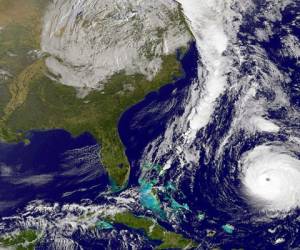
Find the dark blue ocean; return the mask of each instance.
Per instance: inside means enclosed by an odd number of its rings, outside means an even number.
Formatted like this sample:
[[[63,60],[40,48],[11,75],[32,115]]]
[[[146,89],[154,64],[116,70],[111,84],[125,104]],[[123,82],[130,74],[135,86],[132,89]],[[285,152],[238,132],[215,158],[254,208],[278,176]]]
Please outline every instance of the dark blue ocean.
[[[178,58],[181,62],[183,75],[178,79],[174,79],[174,82],[165,85],[158,90],[150,93],[140,102],[126,110],[120,119],[118,127],[120,137],[126,149],[126,154],[132,168],[130,179],[130,185],[137,184],[137,177],[140,170],[140,165],[141,155],[147,145],[153,140],[165,132],[168,121],[173,117],[184,112],[184,109],[181,105],[183,100],[187,93],[188,89],[191,84],[193,79],[197,78],[198,71],[197,69],[199,58],[199,56],[196,45],[193,41],[187,53],[182,58]],[[172,109],[165,108],[170,103],[172,103]]]
[[[27,146],[23,142],[15,144],[0,143],[0,216],[14,214],[17,209],[22,209],[24,205],[33,200],[40,199],[51,202],[80,202],[81,199],[93,199],[108,186],[108,177],[100,163],[99,153],[101,149],[90,133],[85,133],[77,137],[72,137],[71,134],[63,130],[51,130],[49,131],[31,131],[26,135],[30,142]]]
[[[243,195],[238,162],[245,153],[254,149],[257,145],[277,143],[285,144],[289,138],[284,130],[279,133],[258,132],[251,135],[242,130],[237,132],[225,146],[222,156],[218,159],[215,157],[221,141],[229,132],[237,109],[236,104],[240,97],[238,91],[227,90],[219,97],[209,124],[198,133],[194,147],[198,150],[200,157],[199,163],[192,167],[193,173],[186,168],[181,167],[180,182],[175,185],[176,191],[172,192],[172,197],[182,206],[187,203],[189,207],[182,216],[177,214],[177,220],[170,223],[159,214],[157,217],[161,224],[168,228],[176,227],[183,234],[196,240],[202,244],[203,249],[211,249],[210,246],[219,246],[223,249],[298,249],[300,242],[299,232],[300,228],[299,215],[299,209],[295,209],[285,216],[273,217],[255,209],[249,205],[247,198]],[[257,1],[257,5],[251,13],[247,13],[241,26],[238,35],[239,42],[246,59],[238,68],[239,73],[238,77],[248,76],[253,78],[258,84],[263,84],[264,80],[258,72],[267,72],[271,79],[272,73],[267,63],[272,63],[289,77],[290,82],[280,81],[281,87],[288,98],[290,106],[280,106],[267,109],[268,118],[276,120],[295,131],[299,131],[299,115],[293,119],[289,119],[288,109],[299,112],[300,95],[299,58],[281,54],[285,46],[281,38],[290,34],[300,39],[299,18],[300,5],[295,2],[291,4],[281,12],[281,17],[276,21],[272,22],[273,33],[268,40],[260,41],[256,36],[256,28],[263,28],[265,24],[271,21],[262,15],[258,17],[257,13],[264,13],[269,3],[262,1]],[[185,75],[173,83],[169,84],[157,91],[151,93],[141,102],[126,111],[120,119],[119,132],[132,168],[129,185],[134,186],[144,185],[139,178],[142,172],[142,155],[147,145],[165,132],[168,123],[173,117],[180,116],[183,112],[182,102],[193,79],[197,77],[197,69],[199,57],[194,43],[190,50],[182,60],[182,65]],[[163,187],[169,182],[174,183],[178,178],[175,161],[172,169],[168,171],[167,176],[162,177],[153,171],[147,175],[153,178],[148,180],[151,184]],[[271,82],[269,87],[258,88],[256,100],[264,99],[270,104],[275,100],[276,94]],[[170,192],[156,192],[162,207],[166,204],[170,205]],[[267,53],[258,61],[253,59],[260,48]],[[205,215],[205,220],[199,220],[199,215]],[[285,239],[280,244],[276,239]],[[213,236],[208,236],[209,232],[213,232]],[[226,229],[233,227],[232,232]],[[156,163],[161,163],[159,158]],[[161,159],[162,165],[165,159]]]
[[[28,202],[38,199],[50,202],[66,203],[71,202],[79,203],[83,199],[89,199],[94,200],[100,193],[108,188],[109,182],[108,176],[100,162],[100,147],[93,136],[87,132],[77,137],[73,137],[70,133],[61,129],[44,131],[28,131],[26,138],[31,142],[27,145],[22,142],[10,144],[0,142],[0,216],[8,216],[22,210]],[[196,46],[194,42],[187,53],[183,56],[178,53],[178,58],[182,63],[184,74],[180,79],[176,79],[171,83],[164,86],[160,90],[149,93],[143,100],[123,113],[118,126],[121,138],[126,148],[126,152],[133,169],[129,184],[136,183],[134,176],[137,169],[133,166],[140,158],[145,146],[159,134],[164,132],[167,121],[172,115],[172,111],[167,114],[156,114],[144,112],[147,107],[169,102],[170,98],[180,101],[185,94],[186,89],[197,74],[197,63],[198,59]],[[140,129],[132,128],[131,124],[139,124]],[[144,116],[135,117],[139,111],[143,112]],[[174,112],[181,112],[179,109]]]
[[[198,65],[202,63],[195,43],[192,43],[188,52],[180,59],[184,73],[182,77],[147,95],[143,100],[124,112],[120,119],[118,126],[119,134],[126,150],[126,154],[132,168],[128,186],[140,191],[140,199],[136,199],[136,205],[129,211],[139,216],[152,217],[168,230],[177,232],[198,242],[201,249],[213,249],[216,245],[222,249],[279,250],[299,249],[300,243],[299,231],[300,229],[299,210],[295,209],[285,217],[271,218],[252,208],[242,194],[238,163],[243,154],[264,143],[284,143],[289,139],[285,131],[275,134],[264,132],[249,134],[242,130],[236,132],[224,147],[223,153],[219,158],[215,157],[221,141],[228,134],[237,109],[235,104],[240,97],[239,91],[227,90],[218,98],[212,117],[208,125],[199,132],[193,146],[199,153],[199,162],[191,166],[181,166],[178,174],[175,161],[164,177],[159,175],[155,168],[160,168],[159,163],[164,164],[165,158],[151,166],[151,170],[141,178],[143,167],[142,155],[146,147],[154,140],[165,133],[170,120],[183,114],[184,110],[183,102],[187,95],[193,80],[198,77]],[[79,202],[83,199],[90,199],[102,204],[106,202],[95,198],[109,186],[107,175],[100,163],[99,154],[100,147],[88,132],[74,139],[68,132],[61,130],[52,131],[33,131],[28,134],[31,144],[0,144],[0,215],[12,214],[32,200],[39,199],[54,202]],[[257,6],[251,12],[246,14],[238,36],[239,44],[246,59],[240,66],[237,62],[237,82],[245,76],[250,76],[258,83],[264,83],[260,75],[255,73],[261,71],[271,75],[267,64],[261,62],[271,62],[292,79],[289,83],[281,81],[282,87],[289,99],[290,107],[281,106],[266,110],[270,118],[277,120],[296,131],[299,130],[299,116],[296,120],[289,119],[288,110],[300,111],[299,64],[297,59],[282,56],[281,50],[283,46],[281,36],[291,33],[300,40],[299,19],[299,4],[292,4],[281,13],[282,18],[272,23],[274,31],[267,41],[258,41],[255,32],[256,27],[264,27],[265,23],[273,21],[256,13],[264,13],[268,5],[263,1],[256,1]],[[104,248],[110,243],[116,250],[124,245],[124,239],[130,241],[132,235],[138,236],[134,241],[139,242],[138,237],[147,238],[138,249],[147,249],[158,244],[149,240],[142,232],[117,225],[114,230],[97,232],[98,241],[94,239],[96,232],[89,235],[78,230],[74,237],[85,249]],[[271,103],[276,95],[271,85],[267,88],[258,88],[256,99],[264,99]],[[257,47],[266,53],[259,64],[252,55],[258,52]],[[155,190],[155,197],[150,195],[152,186],[160,187]],[[123,193],[113,194],[124,198],[131,196]],[[284,238],[283,244],[277,244],[275,240]],[[117,204],[111,199],[109,204]]]

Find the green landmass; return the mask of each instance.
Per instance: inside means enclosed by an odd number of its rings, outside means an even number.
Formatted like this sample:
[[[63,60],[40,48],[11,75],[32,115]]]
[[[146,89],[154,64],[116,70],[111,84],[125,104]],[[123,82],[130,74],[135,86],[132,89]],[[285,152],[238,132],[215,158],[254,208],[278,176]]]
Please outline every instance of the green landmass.
[[[151,83],[142,75],[137,75],[129,76],[122,73],[113,76],[105,86],[104,92],[94,91],[84,98],[80,99],[76,96],[76,92],[74,88],[57,83],[49,79],[45,74],[41,74],[43,66],[41,60],[25,69],[23,74],[31,77],[21,77],[21,81],[14,84],[23,86],[14,88],[19,92],[11,92],[12,98],[5,110],[4,128],[10,132],[3,134],[4,139],[11,141],[19,139],[18,131],[26,131],[36,129],[46,129],[63,128],[71,133],[75,136],[87,131],[91,133],[101,145],[101,158],[110,176],[119,188],[125,187],[130,170],[123,146],[118,135],[117,124],[121,115],[126,109],[139,101],[148,93],[153,90],[157,89],[165,83],[172,81],[173,77],[179,76],[181,72],[179,64],[175,56],[165,56],[163,65],[163,69]],[[32,69],[37,69],[36,74],[32,73]],[[130,89],[126,88],[130,85]]]
[[[127,75],[122,71],[109,79],[103,91],[94,91],[84,98],[79,99],[73,87],[66,86],[49,79],[49,73],[45,67],[44,58],[36,59],[29,56],[28,52],[40,48],[41,21],[43,12],[48,0],[29,0],[25,2],[21,0],[0,0],[0,25],[1,29],[0,34],[0,69],[8,70],[12,77],[0,81],[0,139],[10,142],[23,140],[25,144],[29,143],[22,132],[37,129],[64,129],[76,136],[84,132],[90,132],[101,145],[101,160],[109,175],[114,191],[118,191],[126,186],[130,172],[130,167],[118,134],[117,125],[121,114],[129,107],[143,99],[146,94],[157,89],[165,84],[173,81],[174,77],[179,77],[182,73],[181,66],[175,54],[162,57],[163,62],[161,70],[152,81],[148,81],[145,76],[139,74],[133,75]],[[185,54],[186,48],[182,48],[181,52]]]
[[[14,78],[20,74],[23,70],[34,62],[34,59],[28,56],[28,52],[35,49],[39,49],[40,45],[41,21],[44,10],[49,0],[26,0],[28,1],[20,0],[0,0],[0,70],[4,70],[9,72],[11,76],[4,78],[0,76],[0,117],[3,116],[5,108],[10,99],[10,94],[9,87],[10,83],[14,81]]]
[[[123,224],[131,228],[138,230],[142,230],[146,234],[149,239],[157,241],[161,241],[161,244],[155,249],[191,249],[195,248],[198,244],[190,239],[188,239],[181,235],[167,230],[161,226],[155,221],[149,218],[143,217],[138,217],[129,212],[120,213],[113,216],[108,219],[113,223]]]
[[[3,247],[13,247],[17,250],[34,250],[35,248],[36,243],[38,239],[38,236],[36,232],[32,230],[25,230],[16,234],[0,237],[0,248]]]
[[[114,186],[115,192],[126,186],[130,171],[130,167],[124,152],[123,146],[118,135],[117,126],[121,114],[129,107],[143,99],[146,94],[159,88],[182,74],[180,64],[175,55],[164,56],[161,70],[152,81],[148,81],[142,74],[127,75],[123,72],[118,73],[108,80],[104,90],[100,92],[95,91],[80,100],[76,95],[75,89],[61,84],[49,79],[43,58],[38,59],[28,55],[29,51],[40,50],[40,39],[43,11],[50,0],[0,0],[0,69],[7,71],[11,75],[4,79],[0,78],[0,139],[9,142],[14,142],[22,140],[26,144],[30,143],[21,131],[27,131],[35,129],[49,129],[62,128],[70,132],[75,136],[87,131],[91,133],[102,146],[101,153],[101,158]],[[164,228],[149,218],[135,216],[130,213],[121,213],[96,224],[101,227],[110,228],[109,223],[119,223],[138,230],[142,230],[150,239],[161,241],[157,249],[175,248],[179,249],[196,247],[196,243]],[[33,250],[38,239],[37,233],[32,230],[25,230],[15,234],[0,237],[0,247],[14,247],[19,250]],[[186,48],[181,48],[182,55],[186,52]],[[184,22],[183,14],[179,11],[180,17]],[[164,30],[158,30],[161,34]]]

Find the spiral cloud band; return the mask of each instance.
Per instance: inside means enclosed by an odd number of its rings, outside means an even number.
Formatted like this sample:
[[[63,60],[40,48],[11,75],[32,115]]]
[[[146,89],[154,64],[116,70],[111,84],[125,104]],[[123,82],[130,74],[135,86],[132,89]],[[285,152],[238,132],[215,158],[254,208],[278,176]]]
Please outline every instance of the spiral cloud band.
[[[287,211],[300,206],[300,161],[280,148],[273,146],[259,145],[252,151],[246,154],[240,163],[242,168],[242,174],[241,178],[244,188],[245,193],[249,196],[251,201],[259,207],[262,207],[266,210]]]

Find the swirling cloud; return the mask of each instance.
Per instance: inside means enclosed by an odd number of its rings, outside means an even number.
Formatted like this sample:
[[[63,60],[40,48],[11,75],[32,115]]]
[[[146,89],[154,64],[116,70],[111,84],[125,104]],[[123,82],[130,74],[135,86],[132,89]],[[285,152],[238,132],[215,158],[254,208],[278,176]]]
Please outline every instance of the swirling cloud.
[[[247,195],[250,202],[259,207],[269,211],[289,211],[300,206],[300,160],[295,157],[292,153],[281,147],[275,146],[260,145],[244,155],[240,162],[240,164],[242,171],[241,180],[244,187],[244,191]]]

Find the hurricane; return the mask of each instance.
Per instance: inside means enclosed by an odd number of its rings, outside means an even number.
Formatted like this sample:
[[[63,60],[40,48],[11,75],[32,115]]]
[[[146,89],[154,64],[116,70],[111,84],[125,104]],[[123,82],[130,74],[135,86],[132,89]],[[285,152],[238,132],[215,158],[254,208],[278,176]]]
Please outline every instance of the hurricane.
[[[249,199],[251,200],[259,206],[263,206],[267,209],[281,211],[288,211],[299,206],[299,171],[300,163],[298,159],[288,154],[278,147],[261,145],[255,148],[250,152],[244,156],[241,162],[242,173],[242,182],[245,187],[245,193],[249,194]]]
[[[299,249],[300,243],[300,87],[300,1],[280,0],[178,0],[187,23],[194,38],[189,50],[181,60],[184,76],[145,97],[142,101],[124,112],[119,122],[119,134],[126,149],[126,154],[131,166],[131,171],[127,188],[116,193],[103,190],[92,198],[61,204],[40,199],[31,202],[14,217],[7,217],[1,221],[1,230],[8,230],[16,225],[23,228],[34,227],[46,234],[36,249],[58,249],[63,244],[69,249],[94,249],[106,246],[110,249],[155,249],[157,242],[146,237],[147,233],[116,225],[112,231],[98,231],[91,226],[96,220],[92,215],[110,216],[127,210],[137,216],[150,217],[157,223],[195,242],[185,248],[204,249]],[[86,221],[78,219],[78,215],[87,217]],[[6,170],[1,168],[1,175]]]

